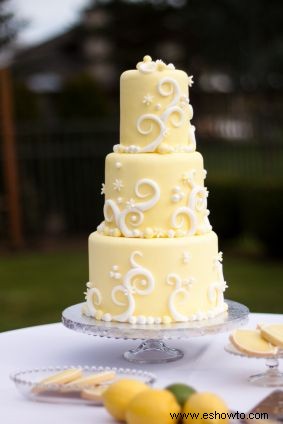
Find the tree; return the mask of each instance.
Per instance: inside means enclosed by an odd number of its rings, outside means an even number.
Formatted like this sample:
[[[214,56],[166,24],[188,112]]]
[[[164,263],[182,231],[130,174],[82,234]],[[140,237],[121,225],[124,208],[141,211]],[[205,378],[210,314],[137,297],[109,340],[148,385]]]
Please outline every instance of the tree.
[[[283,29],[282,22],[283,0],[138,0],[134,1],[128,0],[95,0],[92,10],[101,9],[106,10],[110,16],[109,25],[98,29],[99,33],[103,32],[114,43],[113,58],[120,70],[132,66],[134,60],[140,59],[145,52],[155,57],[161,56],[166,61],[171,60],[178,66],[198,75],[204,71],[212,71],[228,73],[233,80],[236,87],[245,87],[250,80],[254,88],[272,88],[272,79],[276,80],[273,88],[282,88],[283,54]],[[281,86],[275,84],[277,79]]]
[[[0,50],[1,50],[9,44],[16,36],[20,25],[18,21],[14,18],[14,14],[9,10],[9,8],[8,4],[9,0],[0,0]]]

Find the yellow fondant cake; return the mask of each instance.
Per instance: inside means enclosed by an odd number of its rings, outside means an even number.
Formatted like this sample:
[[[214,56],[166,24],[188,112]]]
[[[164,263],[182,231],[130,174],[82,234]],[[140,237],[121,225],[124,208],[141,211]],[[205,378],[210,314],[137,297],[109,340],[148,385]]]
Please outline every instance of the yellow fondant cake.
[[[194,113],[189,102],[188,87],[192,85],[192,78],[182,71],[176,70],[172,64],[167,65],[161,61],[153,61],[146,55],[143,61],[137,64],[137,69],[124,72],[121,77],[121,103],[120,144],[113,147],[115,151],[106,157],[105,181],[101,193],[105,195],[104,220],[98,227],[97,232],[91,234],[89,240],[89,279],[83,313],[98,320],[128,322],[134,324],[145,324],[179,322],[208,319],[227,310],[223,294],[226,288],[222,267],[222,254],[218,252],[218,240],[209,222],[207,204],[208,191],[204,185],[206,175],[201,154],[195,151],[196,146],[193,126],[190,122]]]
[[[203,234],[212,230],[208,219],[207,200],[208,192],[204,185],[205,173],[203,167],[203,160],[200,153],[195,152],[190,154],[177,153],[172,155],[162,155],[146,153],[137,155],[112,153],[106,157],[105,201],[104,212],[105,220],[97,230],[106,235],[115,235],[129,237],[180,237],[198,234]]]

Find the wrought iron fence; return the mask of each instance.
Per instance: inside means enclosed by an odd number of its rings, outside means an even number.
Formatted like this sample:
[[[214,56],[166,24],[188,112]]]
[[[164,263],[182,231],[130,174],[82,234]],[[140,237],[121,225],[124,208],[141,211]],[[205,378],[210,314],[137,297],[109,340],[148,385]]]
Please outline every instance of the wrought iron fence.
[[[67,126],[49,129],[28,127],[18,129],[16,134],[20,181],[21,202],[24,218],[24,229],[26,235],[40,237],[47,234],[86,233],[94,229],[102,219],[103,199],[100,193],[101,184],[104,179],[104,165],[105,155],[112,151],[112,147],[118,140],[117,123],[113,122],[109,123],[102,122],[86,126]],[[198,150],[204,155],[205,167],[208,171],[208,182],[211,188],[215,179],[223,181],[224,185],[227,179],[237,178],[241,184],[248,180],[269,179],[278,179],[283,180],[283,144],[266,144],[251,142],[218,142],[214,140],[198,141]],[[3,184],[0,179],[0,229],[1,239],[5,237],[5,222],[8,212],[5,208]]]

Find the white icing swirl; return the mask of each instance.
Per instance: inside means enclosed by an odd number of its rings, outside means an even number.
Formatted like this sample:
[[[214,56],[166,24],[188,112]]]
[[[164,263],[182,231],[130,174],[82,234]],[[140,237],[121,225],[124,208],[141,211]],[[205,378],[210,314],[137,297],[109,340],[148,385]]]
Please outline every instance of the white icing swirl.
[[[160,189],[157,183],[151,179],[143,178],[145,179],[138,180],[135,186],[135,193],[138,198],[142,199],[151,196],[148,200],[141,202],[135,202],[132,207],[129,201],[125,209],[121,210],[114,200],[110,199],[106,200],[104,207],[104,217],[107,222],[114,222],[121,232],[125,237],[137,237],[137,230],[129,228],[128,220],[130,221],[131,226],[136,227],[140,225],[143,221],[144,217],[143,212],[152,208],[159,201],[160,197]],[[141,191],[142,187],[149,187],[152,193],[147,192],[143,193]],[[131,220],[126,219],[131,216],[135,215],[135,220]]]
[[[184,122],[184,111],[177,105],[180,100],[181,94],[180,88],[176,80],[170,77],[165,77],[158,82],[157,89],[160,95],[166,97],[173,95],[173,99],[160,116],[152,114],[144,114],[138,118],[136,126],[139,133],[143,135],[150,135],[153,131],[153,123],[157,124],[159,131],[157,137],[151,142],[142,148],[139,149],[139,152],[154,152],[164,139],[168,131],[167,123],[172,114],[176,115],[177,114],[179,118],[177,120],[172,118],[170,123],[176,128],[181,126]],[[141,125],[146,121],[151,122],[146,130]],[[164,86],[165,84],[169,85],[170,89],[165,91]]]
[[[86,293],[86,303],[88,310],[90,316],[94,317],[97,311],[96,307],[94,306],[98,306],[100,305],[102,301],[102,297],[100,292],[98,288],[94,287],[90,287],[89,288],[90,283],[88,283],[87,286],[89,287],[88,289]]]
[[[188,197],[187,206],[181,206],[175,210],[171,217],[171,225],[175,228],[181,228],[185,225],[185,221],[182,215],[188,216],[189,224],[189,228],[187,232],[188,236],[196,234],[204,234],[212,230],[208,217],[209,213],[207,209],[207,202],[208,192],[206,188],[196,183],[195,180],[196,171],[193,169],[186,173],[182,177],[182,181],[186,184],[191,185],[191,191]],[[198,223],[197,216],[197,212],[202,214],[202,218],[200,223]]]
[[[119,226],[119,222],[120,210],[115,201],[111,199],[109,199],[105,201],[104,208],[103,210],[105,219],[108,222],[112,222],[114,221],[117,226]],[[113,213],[108,213],[111,211]]]
[[[175,288],[169,297],[168,303],[168,307],[172,316],[176,322],[183,322],[188,321],[188,316],[185,315],[179,312],[176,307],[176,300],[180,295],[184,297],[183,298],[182,304],[188,301],[189,297],[189,292],[188,288],[189,282],[185,280],[186,281],[182,281],[180,277],[176,274],[172,273],[167,276],[167,284],[174,286],[175,286]],[[183,287],[186,286],[188,287]]]
[[[206,188],[198,185],[195,185],[192,189],[189,200],[189,207],[194,210],[201,212],[205,211],[207,208],[207,202],[208,192]]]
[[[166,97],[173,95],[173,98],[170,104],[168,105],[166,110],[169,109],[177,104],[180,100],[181,95],[181,91],[177,81],[170,77],[166,77],[162,79],[161,79],[158,84],[157,89],[160,95]],[[164,89],[163,85],[168,84],[170,88],[169,90],[164,90]]]
[[[146,135],[150,134],[153,130],[153,126],[152,122],[155,122],[159,127],[159,133],[158,135],[151,143],[140,149],[140,152],[154,152],[159,145],[162,141],[164,137],[164,133],[166,129],[166,127],[164,123],[161,119],[161,118],[153,114],[145,114],[141,116],[140,116],[137,121],[137,129],[141,135]],[[141,125],[146,121],[152,121],[149,126],[148,129],[143,129]]]
[[[189,230],[187,231],[187,235],[189,236],[195,234],[197,226],[196,216],[194,211],[191,208],[184,206],[176,209],[173,214],[171,218],[171,225],[175,228],[179,228],[179,229],[183,227],[185,223],[185,221],[182,215],[188,216],[190,225],[189,226]],[[178,223],[178,220],[179,216],[181,219],[180,218]]]
[[[138,251],[134,251],[130,258],[130,263],[132,267],[126,274],[123,279],[123,283],[114,287],[111,293],[111,298],[114,304],[118,306],[127,306],[126,311],[120,314],[113,316],[113,319],[120,322],[130,321],[132,319],[135,309],[135,300],[134,295],[135,293],[139,295],[144,296],[149,294],[153,291],[155,284],[154,278],[150,271],[138,264],[135,259],[136,256],[142,256],[142,253]],[[116,298],[117,292],[123,295],[127,301],[123,302]]]
[[[135,188],[135,193],[138,198],[144,198],[148,197],[149,193],[141,193],[140,190],[142,186],[147,186],[151,188],[153,192],[153,196],[147,201],[138,203],[136,206],[139,210],[144,211],[145,211],[152,208],[158,201],[160,197],[160,189],[157,183],[151,179],[145,178],[138,181],[137,182]]]

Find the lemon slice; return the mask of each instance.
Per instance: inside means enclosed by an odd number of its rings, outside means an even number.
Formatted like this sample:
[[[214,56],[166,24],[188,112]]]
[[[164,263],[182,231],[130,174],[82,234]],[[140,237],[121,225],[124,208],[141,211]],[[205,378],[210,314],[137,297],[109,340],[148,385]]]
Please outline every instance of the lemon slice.
[[[263,338],[274,345],[280,347],[278,348],[283,348],[283,324],[259,324],[258,327]]]
[[[93,388],[87,389],[85,389],[81,391],[80,396],[84,399],[93,401],[103,403],[103,400],[102,396],[103,394],[107,388],[107,386],[98,386]]]
[[[264,357],[273,356],[277,354],[278,348],[274,346],[270,343],[262,338],[259,330],[238,329],[233,332],[230,336],[230,340],[233,345],[240,351],[246,354],[255,356]]]
[[[82,370],[80,369],[71,368],[57,373],[50,376],[40,381],[32,390],[35,393],[39,393],[45,390],[44,386],[47,386],[52,384],[59,385],[64,385],[68,383],[70,383],[78,379],[82,376]]]
[[[84,376],[71,382],[63,386],[63,391],[67,391],[69,390],[73,391],[74,387],[74,385],[76,385],[76,389],[82,388],[82,389],[93,386],[99,385],[103,383],[111,381],[115,379],[116,375],[115,371],[107,371],[99,373],[93,374],[85,377]]]

